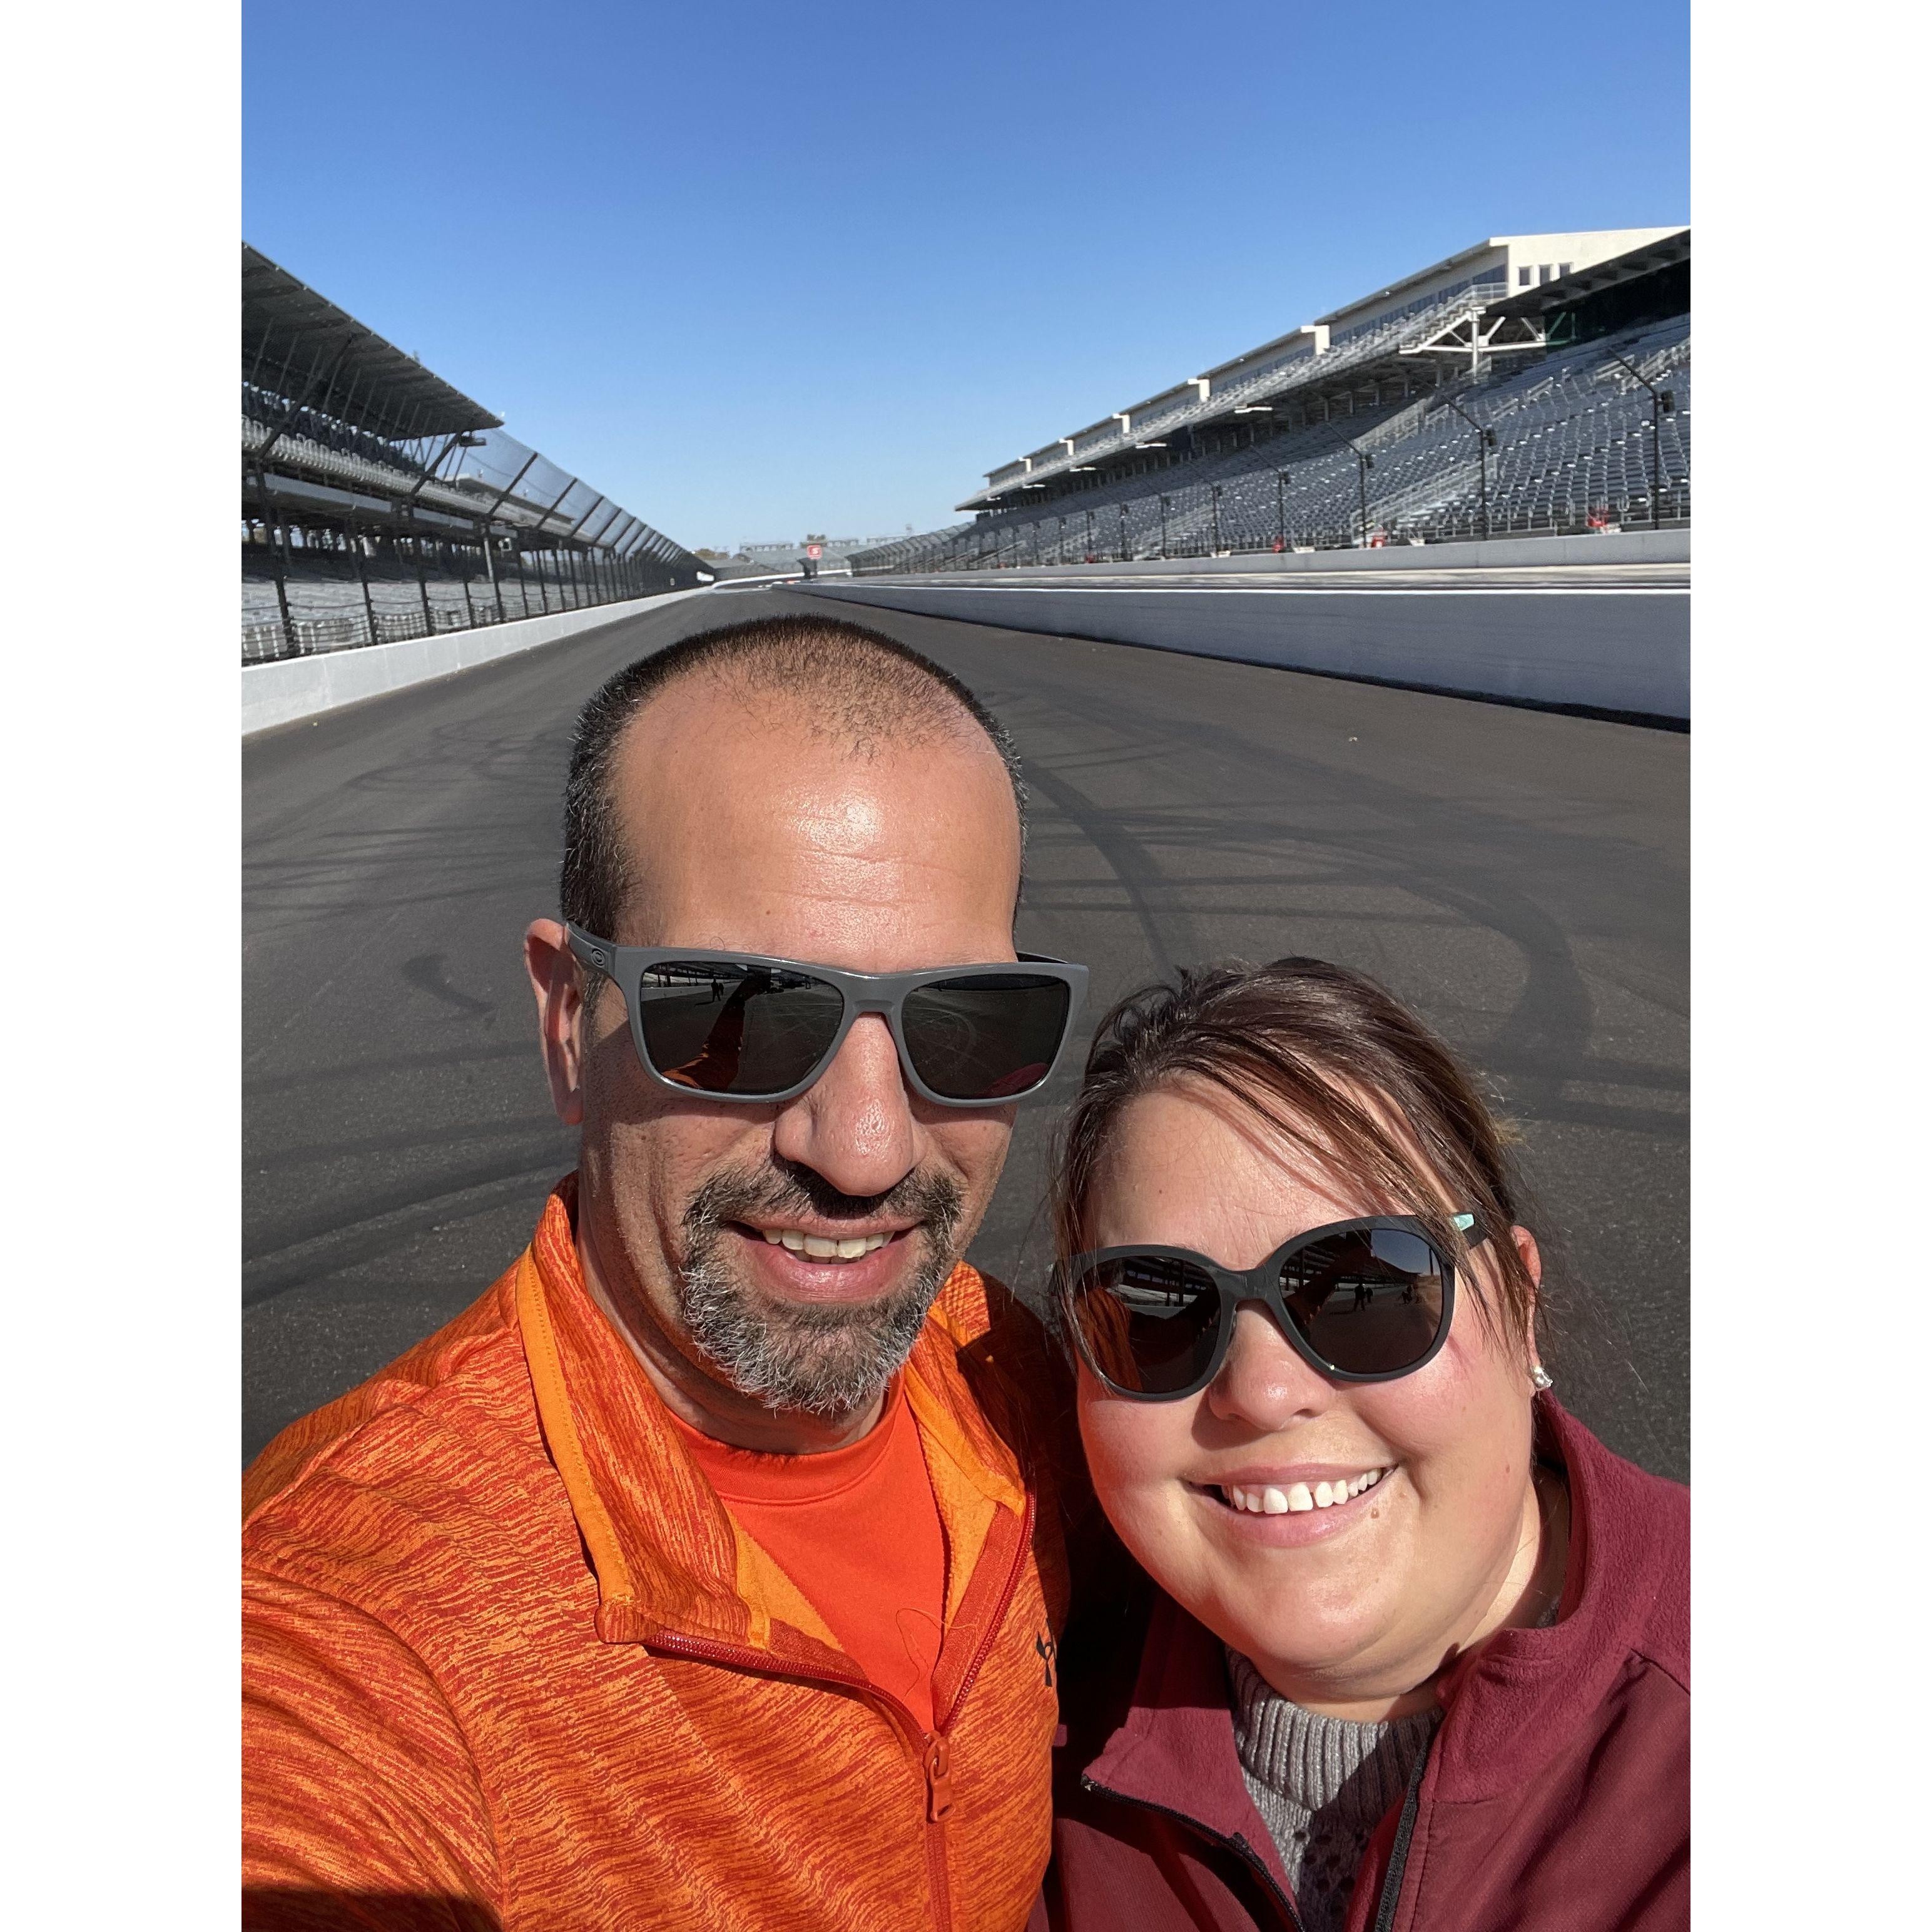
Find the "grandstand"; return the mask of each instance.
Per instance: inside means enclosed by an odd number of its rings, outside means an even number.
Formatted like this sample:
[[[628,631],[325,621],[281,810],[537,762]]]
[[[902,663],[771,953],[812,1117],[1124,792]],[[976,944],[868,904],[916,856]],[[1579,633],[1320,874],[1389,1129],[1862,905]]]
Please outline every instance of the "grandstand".
[[[245,663],[390,641],[652,594],[709,580],[697,557],[604,495],[502,432],[502,420],[244,243],[242,251],[242,656]]]
[[[1006,568],[1681,524],[1690,517],[1690,230],[1652,229],[1495,238],[996,470],[959,507],[970,520],[854,554],[855,574]]]

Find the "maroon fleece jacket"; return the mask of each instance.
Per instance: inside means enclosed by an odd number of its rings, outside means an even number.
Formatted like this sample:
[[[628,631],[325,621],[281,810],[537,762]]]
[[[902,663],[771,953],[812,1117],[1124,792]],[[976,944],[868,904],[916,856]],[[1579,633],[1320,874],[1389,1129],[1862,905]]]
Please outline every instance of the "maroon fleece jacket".
[[[1570,1552],[1557,1623],[1544,1629],[1503,1630],[1456,1664],[1438,1688],[1444,1716],[1402,1802],[1382,1820],[1358,1873],[1348,1932],[1658,1932],[1688,1925],[1688,1492],[1615,1456],[1546,1394],[1536,1399],[1538,1452],[1566,1469],[1571,1500]],[[1240,1932],[1296,1926],[1287,1874],[1246,1786],[1236,1751],[1225,1664],[1219,1640],[1156,1590],[1104,1627],[1070,1632],[1062,1651],[1064,1731],[1057,1744],[1054,1859],[1029,1932]]]

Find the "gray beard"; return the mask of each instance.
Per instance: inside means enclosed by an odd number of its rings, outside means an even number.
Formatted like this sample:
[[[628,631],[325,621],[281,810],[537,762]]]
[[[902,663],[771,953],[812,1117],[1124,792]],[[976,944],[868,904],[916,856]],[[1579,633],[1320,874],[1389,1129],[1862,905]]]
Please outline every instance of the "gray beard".
[[[683,1216],[686,1260],[676,1279],[680,1313],[690,1341],[733,1388],[769,1407],[836,1420],[862,1410],[877,1398],[909,1356],[930,1307],[956,1263],[956,1237],[965,1204],[958,1184],[943,1175],[915,1172],[884,1195],[861,1201],[835,1192],[807,1169],[789,1177],[725,1172],[712,1176],[695,1193]],[[782,1220],[788,1210],[826,1218],[917,1217],[922,1253],[902,1286],[878,1301],[860,1304],[775,1304],[763,1298],[730,1267],[726,1222]]]

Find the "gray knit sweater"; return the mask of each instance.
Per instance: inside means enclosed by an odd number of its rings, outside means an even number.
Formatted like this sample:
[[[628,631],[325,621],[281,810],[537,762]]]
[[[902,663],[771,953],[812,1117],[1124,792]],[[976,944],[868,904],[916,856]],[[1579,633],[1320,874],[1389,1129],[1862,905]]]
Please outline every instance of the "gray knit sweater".
[[[1245,1656],[1226,1651],[1237,1747],[1246,1783],[1286,1868],[1304,1932],[1338,1932],[1344,1922],[1355,1875],[1373,1832],[1388,1810],[1401,1801],[1414,1767],[1428,1746],[1442,1713],[1436,1704],[1402,1720],[1361,1724],[1320,1716],[1282,1697],[1268,1685]]]

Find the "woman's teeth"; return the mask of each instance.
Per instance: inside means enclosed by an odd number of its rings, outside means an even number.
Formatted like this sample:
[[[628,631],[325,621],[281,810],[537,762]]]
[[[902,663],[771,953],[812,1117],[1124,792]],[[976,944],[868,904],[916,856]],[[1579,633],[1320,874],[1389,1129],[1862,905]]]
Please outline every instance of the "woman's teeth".
[[[766,1228],[761,1231],[767,1244],[783,1246],[789,1250],[816,1260],[848,1262],[856,1259],[885,1245],[892,1237],[886,1232],[860,1237],[836,1238],[808,1234],[794,1229]]]
[[[1376,1485],[1388,1472],[1384,1468],[1372,1468],[1351,1478],[1316,1483],[1312,1487],[1298,1481],[1284,1488],[1271,1486],[1222,1486],[1220,1492],[1230,1506],[1240,1511],[1258,1514],[1300,1513],[1315,1509],[1328,1508],[1353,1498]]]

